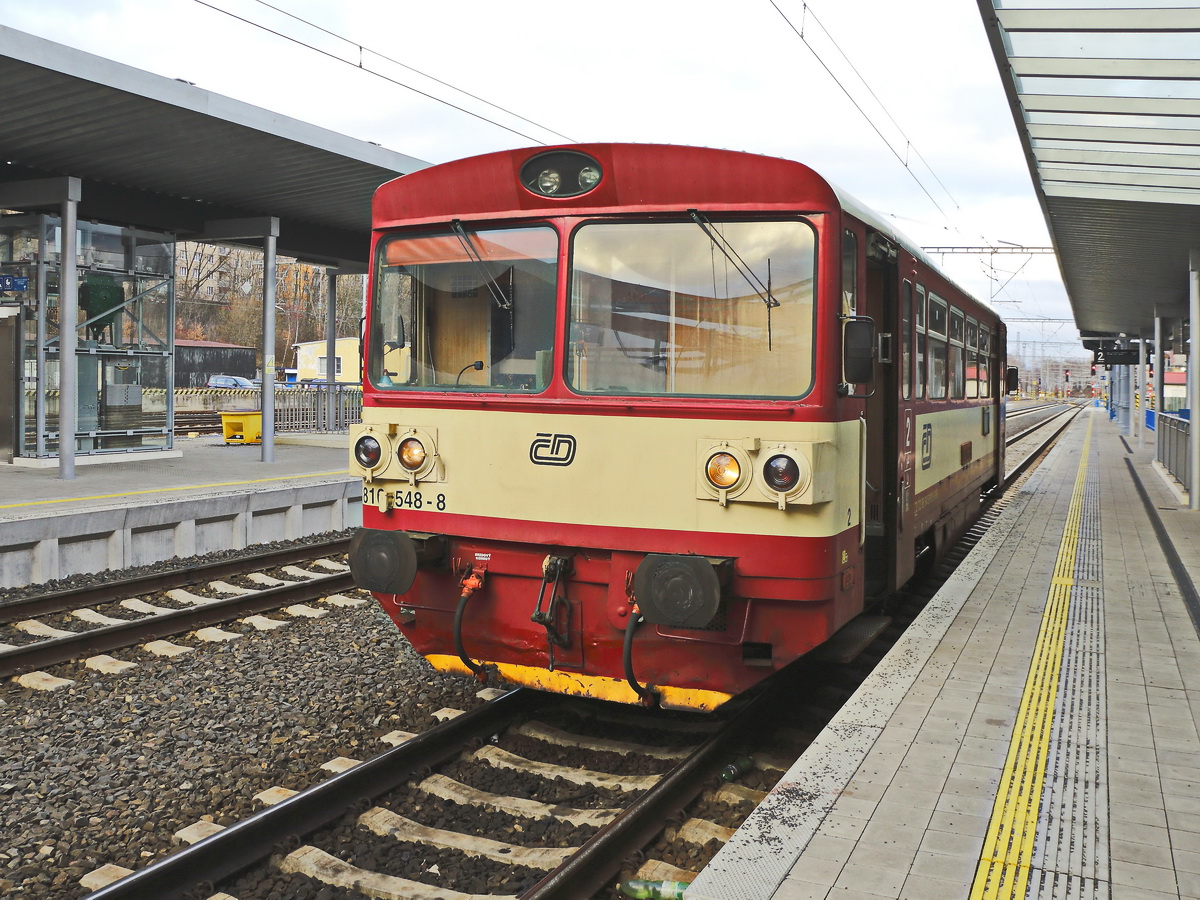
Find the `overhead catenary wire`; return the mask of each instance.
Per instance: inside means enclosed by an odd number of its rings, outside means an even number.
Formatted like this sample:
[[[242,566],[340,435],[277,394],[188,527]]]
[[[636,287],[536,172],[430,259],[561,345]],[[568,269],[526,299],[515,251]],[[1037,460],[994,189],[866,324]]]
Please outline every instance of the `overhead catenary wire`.
[[[908,136],[830,32],[812,10],[807,1],[802,4],[802,27],[798,28],[774,0],[768,0],[783,20],[797,36],[865,120],[909,174],[938,211],[956,231],[960,230],[915,171],[907,158],[908,152],[914,153],[956,209],[961,213],[961,206],[928,161]],[[905,157],[900,153],[868,113],[838,77],[806,36],[804,26],[808,18],[812,19],[821,30],[905,142]],[[980,238],[986,243],[991,244],[981,233]]]
[[[357,63],[303,40],[203,0],[193,0],[198,4],[332,59],[355,68],[528,140],[544,146],[547,142],[409,84],[364,65],[361,56],[363,50],[389,62],[400,66],[527,123],[570,142],[572,138],[483,99],[384,55],[295,15],[266,3],[261,4],[345,42],[359,49],[361,57]]]

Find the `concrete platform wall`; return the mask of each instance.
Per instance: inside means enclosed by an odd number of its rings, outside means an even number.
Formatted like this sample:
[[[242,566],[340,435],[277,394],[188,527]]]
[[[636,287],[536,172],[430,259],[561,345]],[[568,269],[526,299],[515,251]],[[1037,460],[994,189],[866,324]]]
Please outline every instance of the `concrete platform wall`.
[[[356,479],[315,485],[261,488],[249,493],[212,495],[146,505],[85,510],[56,508],[53,514],[0,522],[0,587],[17,587],[78,574],[152,564],[174,557],[184,557],[361,526],[361,482]]]

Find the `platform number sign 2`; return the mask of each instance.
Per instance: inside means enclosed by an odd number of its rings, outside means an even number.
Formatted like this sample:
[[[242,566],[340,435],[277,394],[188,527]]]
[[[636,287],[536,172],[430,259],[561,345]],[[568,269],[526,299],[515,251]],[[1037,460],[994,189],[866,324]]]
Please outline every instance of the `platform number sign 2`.
[[[921,454],[921,466],[923,470],[929,469],[932,464],[933,443],[931,423],[925,423],[922,427]]]

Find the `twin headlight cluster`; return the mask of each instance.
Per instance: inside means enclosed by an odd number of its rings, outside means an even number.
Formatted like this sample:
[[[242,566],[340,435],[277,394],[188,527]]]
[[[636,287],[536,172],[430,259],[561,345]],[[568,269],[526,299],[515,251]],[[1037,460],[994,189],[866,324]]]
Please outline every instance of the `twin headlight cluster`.
[[[411,428],[398,432],[393,425],[385,431],[370,426],[354,441],[351,452],[354,462],[364,470],[364,479],[369,481],[376,477],[386,476],[415,483],[418,479],[437,481],[437,465],[436,436],[428,430]]]
[[[597,160],[576,151],[552,151],[534,156],[521,167],[520,180],[527,189],[540,196],[561,198],[578,196],[592,190],[599,184],[603,176],[602,170]]]
[[[764,443],[756,439],[739,441],[699,441],[697,447],[700,466],[697,495],[704,499],[716,499],[723,507],[733,498],[751,502],[775,502],[780,510],[791,504],[811,505],[833,499],[833,472],[823,472],[832,462],[832,445],[827,442]]]

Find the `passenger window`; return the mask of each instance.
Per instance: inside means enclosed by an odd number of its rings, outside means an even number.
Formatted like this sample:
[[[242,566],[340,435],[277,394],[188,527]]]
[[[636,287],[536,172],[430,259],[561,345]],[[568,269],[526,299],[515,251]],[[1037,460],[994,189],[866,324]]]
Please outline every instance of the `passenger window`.
[[[915,399],[924,399],[926,395],[926,343],[925,324],[926,292],[922,285],[917,284],[915,289],[916,295],[914,318],[916,331],[915,386]]]
[[[947,365],[950,397],[956,399],[962,399],[965,395],[965,364],[964,341],[965,335],[964,316],[962,312],[956,308],[950,307],[949,330],[950,345],[948,351],[948,361]]]
[[[853,231],[845,230],[843,235],[842,256],[842,281],[843,307],[842,311],[844,315],[855,315],[857,308],[857,273],[858,267],[857,238]]]
[[[948,383],[948,347],[946,339],[948,312],[946,302],[930,293],[929,298],[927,330],[928,334],[928,395],[930,399],[943,399],[947,397]]]
[[[901,376],[902,396],[903,400],[910,400],[912,393],[912,374],[911,370],[913,335],[912,327],[913,323],[913,284],[906,279],[903,283],[902,295],[901,350]]]
[[[975,319],[967,316],[966,325],[966,374],[965,389],[967,398],[976,398],[980,396],[979,387],[979,354],[978,350],[979,326]]]
[[[989,374],[991,370],[990,361],[990,334],[987,325],[981,325],[979,336],[979,354],[978,375],[979,397],[991,397]]]

